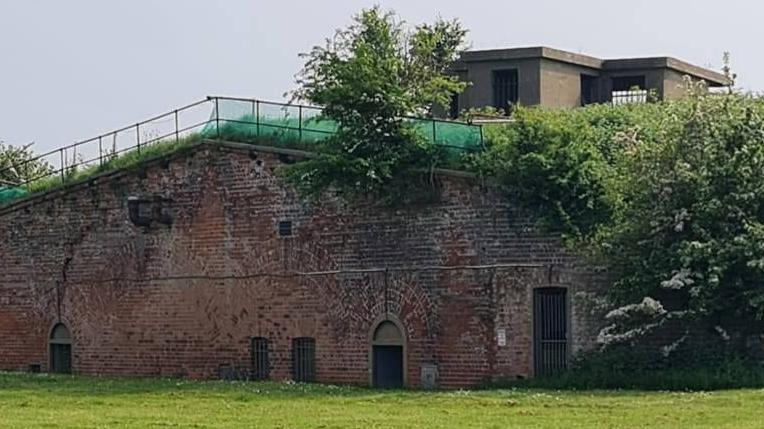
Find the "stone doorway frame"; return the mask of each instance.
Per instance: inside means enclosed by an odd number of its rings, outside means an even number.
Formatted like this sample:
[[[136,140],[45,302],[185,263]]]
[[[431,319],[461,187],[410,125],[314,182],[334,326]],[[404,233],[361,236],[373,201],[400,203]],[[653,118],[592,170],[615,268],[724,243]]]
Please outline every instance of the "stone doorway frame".
[[[408,387],[408,339],[403,324],[396,317],[386,314],[377,318],[372,324],[369,332],[368,361],[368,374],[369,386],[374,387],[374,346],[400,346],[402,349],[402,388]],[[374,337],[379,327],[386,323],[392,323],[397,329],[400,334],[400,338],[396,340],[386,340],[384,339],[378,340]]]
[[[65,323],[61,322],[57,322],[50,330],[48,337],[48,373],[60,373],[69,374],[73,373],[74,353],[73,341],[71,331]],[[56,347],[63,349],[68,348],[68,367],[63,370],[56,368],[56,357],[54,351]]]

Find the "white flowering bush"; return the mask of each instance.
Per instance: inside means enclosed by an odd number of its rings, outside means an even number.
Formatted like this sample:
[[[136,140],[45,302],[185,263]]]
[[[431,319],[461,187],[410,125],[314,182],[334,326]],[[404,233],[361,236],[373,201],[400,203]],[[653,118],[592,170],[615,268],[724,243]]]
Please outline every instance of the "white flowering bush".
[[[764,142],[764,97],[734,93],[710,94],[702,84],[687,82],[687,97],[683,100],[635,106],[596,106],[573,110],[517,109],[512,123],[486,128],[490,150],[474,164],[486,178],[505,188],[512,198],[534,212],[550,230],[562,232],[571,248],[592,259],[593,265],[605,268],[612,283],[604,298],[610,311],[598,340],[605,346],[651,344],[655,355],[672,355],[702,342],[710,342],[729,350],[746,351],[746,339],[764,331]]]
[[[764,329],[764,288],[761,281],[764,276],[764,136],[764,100],[758,97],[734,94],[712,95],[696,90],[689,99],[666,108],[672,123],[660,139],[642,142],[619,166],[618,194],[623,198],[612,219],[600,227],[593,243],[600,251],[601,260],[610,268],[616,280],[610,294],[612,302],[628,312],[644,307],[645,302],[629,305],[649,296],[660,300],[668,307],[645,326],[651,326],[665,316],[681,322],[685,329],[674,329],[672,341],[663,347],[667,353],[675,350],[691,336],[700,334],[741,352],[745,351],[747,338]]]
[[[22,183],[44,176],[52,171],[52,167],[43,160],[33,160],[36,156],[31,149],[31,144],[20,146],[15,146],[9,145],[0,140],[0,187],[13,186]]]

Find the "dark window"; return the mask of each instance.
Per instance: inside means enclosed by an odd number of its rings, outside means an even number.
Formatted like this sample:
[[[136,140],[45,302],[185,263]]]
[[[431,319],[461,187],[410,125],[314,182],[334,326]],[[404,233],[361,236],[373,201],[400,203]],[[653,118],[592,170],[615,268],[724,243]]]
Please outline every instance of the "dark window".
[[[646,87],[645,76],[628,76],[616,77],[612,78],[612,91],[629,91],[635,89],[639,89],[644,90]]]
[[[455,119],[459,117],[460,110],[459,101],[459,94],[452,94],[450,106],[449,113],[450,118]]]
[[[134,197],[129,197],[128,202],[129,219],[137,226],[150,226],[155,221],[168,225],[172,223],[172,218],[171,201],[166,199],[160,198],[142,199]]]
[[[137,226],[149,226],[152,220],[153,208],[150,201],[130,197],[128,200],[129,219]]]
[[[498,70],[493,72],[493,106],[498,109],[508,111],[510,105],[516,104],[518,100],[518,74],[517,70],[513,69],[511,70]]]
[[[293,339],[293,380],[299,382],[311,382],[315,381],[316,374],[315,365],[315,339],[307,337],[302,337]]]
[[[645,76],[626,76],[622,77],[616,77],[612,79],[612,87],[611,100],[613,104],[642,103],[648,102],[648,92],[646,89],[645,80]]]
[[[51,334],[50,341],[50,371],[56,373],[71,373],[72,360],[71,345],[72,340],[70,332],[65,325],[59,323],[54,328]]]
[[[284,221],[280,221],[278,225],[278,228],[279,236],[283,237],[287,237],[292,235],[292,221],[286,220]]]
[[[597,102],[597,76],[586,75],[582,74],[580,78],[581,88],[581,104],[584,105],[592,104]]]
[[[252,339],[252,378],[256,380],[265,380],[269,378],[269,344],[267,338],[257,337]]]

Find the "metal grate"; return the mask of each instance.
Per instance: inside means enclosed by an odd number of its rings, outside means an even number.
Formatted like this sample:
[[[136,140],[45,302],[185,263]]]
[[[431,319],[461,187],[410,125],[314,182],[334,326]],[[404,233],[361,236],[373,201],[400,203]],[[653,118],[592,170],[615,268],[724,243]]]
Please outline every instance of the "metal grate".
[[[541,288],[534,290],[534,367],[536,376],[548,376],[557,374],[565,370],[567,366],[567,291],[563,288]]]
[[[67,374],[71,373],[71,345],[67,344],[50,344],[51,362],[51,372],[56,373],[62,373]]]
[[[287,237],[292,236],[292,221],[288,220],[283,220],[285,221],[280,221],[278,225],[278,232],[280,237]]]
[[[642,75],[634,76],[621,76],[612,78],[612,85],[611,100],[613,105],[636,103],[646,103],[648,100],[648,92],[646,88],[646,78]]]
[[[635,90],[623,91],[613,91],[611,95],[612,105],[634,104],[644,104],[648,102],[648,90],[636,89]]]
[[[267,338],[257,337],[252,339],[252,379],[257,380],[265,380],[269,378],[269,373],[270,369],[269,364],[269,343]]]
[[[493,103],[495,108],[507,111],[510,105],[515,105],[518,101],[518,72],[515,68],[510,70],[497,70],[493,72]]]
[[[314,382],[316,377],[315,362],[315,339],[309,337],[293,338],[293,380],[299,382]]]

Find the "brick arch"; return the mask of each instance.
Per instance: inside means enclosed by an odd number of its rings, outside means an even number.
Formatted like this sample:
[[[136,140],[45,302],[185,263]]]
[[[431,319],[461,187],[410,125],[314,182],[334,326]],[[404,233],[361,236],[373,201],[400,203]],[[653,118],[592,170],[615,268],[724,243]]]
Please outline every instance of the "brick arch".
[[[327,318],[333,322],[333,327],[339,336],[347,332],[367,332],[382,315],[399,320],[402,327],[406,329],[405,335],[409,338],[430,338],[435,335],[437,322],[437,309],[428,293],[417,280],[416,273],[408,274],[401,278],[391,278],[399,273],[387,273],[387,286],[384,272],[367,272],[365,273],[339,274],[316,283],[321,289],[322,296],[334,304],[327,308]]]
[[[374,381],[374,361],[373,354],[375,345],[398,345],[402,347],[403,386],[407,386],[409,377],[408,364],[409,366],[409,356],[407,331],[403,323],[396,317],[388,313],[383,313],[378,316],[370,326],[368,343],[369,375],[369,385],[373,385]],[[392,324],[398,331],[400,338],[391,343],[378,339],[377,334],[380,328],[386,324]]]

